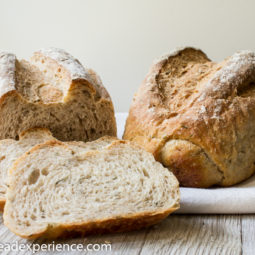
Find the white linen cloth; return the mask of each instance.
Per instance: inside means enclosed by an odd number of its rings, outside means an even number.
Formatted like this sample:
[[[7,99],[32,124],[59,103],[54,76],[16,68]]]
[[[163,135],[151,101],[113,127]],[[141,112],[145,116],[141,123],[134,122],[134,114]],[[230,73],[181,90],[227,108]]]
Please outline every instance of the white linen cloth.
[[[180,188],[181,196],[181,208],[175,213],[190,213],[213,214],[238,214],[255,213],[255,175],[246,181],[232,187],[222,188],[211,188],[207,189],[189,188]],[[116,113],[117,127],[118,133],[118,137],[121,138],[124,131],[127,113]]]

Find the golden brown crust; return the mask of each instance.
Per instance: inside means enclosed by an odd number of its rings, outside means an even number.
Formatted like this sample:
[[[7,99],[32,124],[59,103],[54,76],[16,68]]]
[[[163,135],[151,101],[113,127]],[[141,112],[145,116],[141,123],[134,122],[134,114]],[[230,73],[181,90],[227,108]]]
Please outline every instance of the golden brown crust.
[[[101,137],[97,139],[96,142],[99,142],[100,143],[102,141],[113,141],[111,142],[118,140],[118,138],[113,136],[106,136],[108,135]],[[78,144],[80,143],[84,145],[85,144],[85,145],[91,143],[90,141],[86,143],[79,141],[72,141],[68,142],[68,145],[76,145],[78,142]],[[92,143],[94,142],[95,142],[94,140],[93,142],[92,140]]]
[[[0,200],[0,213],[3,213],[5,204],[5,200]]]
[[[188,141],[184,140],[176,140],[172,139],[167,142],[162,149],[160,154],[161,158],[159,159],[164,165],[171,166],[171,170],[183,186],[192,187],[208,187],[215,184],[222,182],[223,175],[215,164],[210,160],[206,154],[200,147],[195,145]]]
[[[152,153],[158,161],[162,158],[161,154],[166,143],[173,139],[186,140],[201,148],[203,152],[213,165],[217,166],[216,174],[223,173],[223,178],[219,183],[215,177],[215,183],[205,185],[212,172],[205,163],[200,163],[194,158],[182,160],[177,154],[175,159],[169,153],[168,157],[175,163],[167,166],[175,172],[179,172],[185,180],[180,184],[186,186],[207,187],[213,185],[229,186],[244,180],[253,174],[255,170],[253,162],[255,150],[252,145],[255,141],[255,131],[253,127],[255,123],[255,91],[254,87],[255,81],[255,53],[246,51],[237,53],[220,64],[212,62],[200,51],[190,48],[185,48],[154,64],[135,96],[131,106],[126,124],[125,132],[123,137],[139,144]],[[196,168],[186,166],[192,163],[196,164]]]
[[[124,217],[119,217],[99,220],[92,222],[84,222],[68,224],[60,224],[48,225],[45,229],[40,232],[29,235],[23,235],[18,233],[7,224],[5,224],[11,231],[23,238],[30,239],[35,239],[41,237],[48,239],[65,238],[79,236],[84,236],[96,234],[114,233],[119,232],[124,232],[136,230],[143,228],[148,227],[159,222],[165,218],[171,213],[180,208],[178,207],[162,211],[154,212],[146,212],[134,214]]]
[[[47,58],[51,61],[60,66],[60,67],[65,69],[69,77],[72,82],[69,88],[69,92],[73,90],[76,84],[81,84],[83,83],[91,89],[93,93],[97,93],[99,95],[97,96],[112,101],[108,93],[104,87],[102,82],[100,78],[94,70],[85,68],[82,65],[77,59],[73,58],[70,54],[65,51],[61,49],[55,48],[46,48],[48,49],[43,49],[36,51],[31,59],[32,60],[42,59]]]

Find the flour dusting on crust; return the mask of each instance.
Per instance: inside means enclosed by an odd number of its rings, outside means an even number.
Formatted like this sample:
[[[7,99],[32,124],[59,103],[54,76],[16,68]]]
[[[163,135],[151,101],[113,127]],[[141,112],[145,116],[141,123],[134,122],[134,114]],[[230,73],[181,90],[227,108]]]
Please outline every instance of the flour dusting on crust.
[[[226,85],[231,85],[232,89],[237,88],[239,84],[243,83],[246,78],[251,74],[255,72],[255,53],[251,51],[246,50],[235,53],[232,57],[230,57],[227,61],[226,65],[221,69],[209,80],[206,85],[205,83],[206,89],[201,95],[198,101],[203,101],[208,95],[208,93],[215,92],[215,93],[226,90]]]
[[[66,69],[70,72],[71,76],[71,79],[75,80],[76,79],[85,79],[87,80],[94,85],[98,86],[102,86],[102,83],[96,81],[90,74],[90,70],[83,67],[79,61],[79,60],[75,58],[64,50],[59,48],[49,47],[51,48],[41,49],[35,53],[40,53],[48,57],[53,59],[58,62]]]
[[[224,68],[218,73],[218,77],[221,83],[228,82],[234,82],[235,76],[236,73],[242,68],[248,65],[255,65],[255,56],[254,52],[246,50],[245,51],[241,51],[236,53],[231,57],[229,61],[229,65],[228,65]]]
[[[0,95],[2,95],[6,93],[11,90],[14,90],[15,88],[15,64],[16,58],[14,54],[6,52],[1,52],[0,55]]]

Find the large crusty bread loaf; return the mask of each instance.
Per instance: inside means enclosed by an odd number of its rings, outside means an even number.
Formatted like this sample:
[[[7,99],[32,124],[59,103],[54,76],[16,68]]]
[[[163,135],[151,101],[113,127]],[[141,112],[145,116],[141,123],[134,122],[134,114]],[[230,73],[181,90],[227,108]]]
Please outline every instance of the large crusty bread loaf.
[[[227,186],[235,184],[244,180],[251,176],[255,170],[255,59],[255,53],[248,51],[241,51],[219,63],[212,62],[202,51],[192,48],[182,48],[157,60],[134,97],[126,124],[124,138],[135,142],[154,154],[155,158],[165,165],[176,175],[182,186],[207,187],[214,185]]]
[[[10,53],[0,53],[0,139],[11,138],[18,138],[18,134],[24,130],[35,127],[42,127],[50,129],[54,136],[58,139],[64,141],[85,141],[94,140],[105,135],[116,136],[116,125],[113,106],[109,95],[103,86],[101,81],[94,71],[84,68],[79,61],[63,50],[54,48],[49,48],[35,52],[30,61],[21,60],[19,62],[14,55]]]
[[[100,140],[101,145],[92,144],[88,145],[93,150],[82,149],[83,145],[73,143],[67,144],[52,140],[34,147],[15,162],[13,167],[9,172],[9,187],[7,193],[7,200],[4,211],[4,223],[11,231],[25,238],[35,238],[40,237],[53,238],[79,234],[84,234],[125,231],[141,228],[156,223],[175,210],[179,208],[179,191],[177,178],[159,163],[155,161],[151,154],[127,142],[108,138],[104,141]]]
[[[5,139],[0,141],[0,211],[3,211],[4,206],[6,198],[6,193],[8,181],[8,171],[12,166],[16,159],[18,159],[23,154],[37,144],[42,143],[53,138],[49,130],[42,128],[35,128],[24,131],[20,134],[18,141],[11,139]]]

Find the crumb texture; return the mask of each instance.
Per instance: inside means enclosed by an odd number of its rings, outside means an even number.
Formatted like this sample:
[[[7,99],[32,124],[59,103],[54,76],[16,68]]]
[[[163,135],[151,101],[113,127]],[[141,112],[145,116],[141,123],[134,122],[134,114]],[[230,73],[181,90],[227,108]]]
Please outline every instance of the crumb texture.
[[[137,216],[141,223],[147,214],[154,216],[164,211],[166,216],[172,211],[179,207],[179,195],[178,182],[174,176],[159,163],[155,161],[152,155],[128,143],[111,138],[106,138],[83,146],[79,143],[55,143],[49,142],[36,147],[16,162],[10,174],[10,185],[7,196],[7,201],[4,212],[4,222],[14,232],[22,236],[28,237],[38,234],[45,235],[52,230],[56,235],[61,235],[56,230],[60,228],[66,229],[72,225],[72,229],[81,228],[86,232],[86,226],[93,223],[99,226],[103,222],[113,221],[112,225],[124,217],[127,221]]]
[[[6,198],[6,194],[8,182],[8,171],[12,166],[16,159],[17,159],[27,151],[37,144],[42,143],[53,138],[51,134],[48,130],[39,128],[34,128],[36,129],[31,129],[26,131],[20,135],[18,141],[11,139],[0,140],[0,203],[5,203]]]

